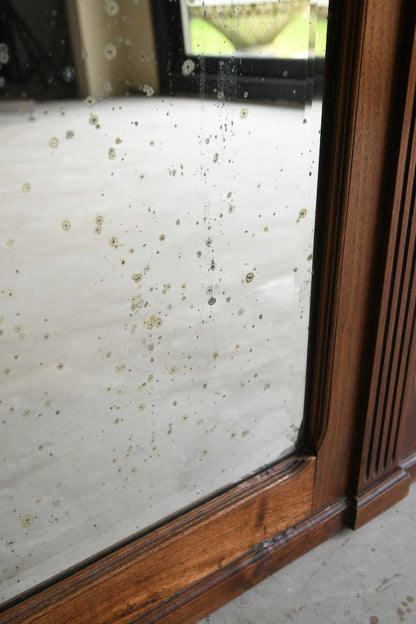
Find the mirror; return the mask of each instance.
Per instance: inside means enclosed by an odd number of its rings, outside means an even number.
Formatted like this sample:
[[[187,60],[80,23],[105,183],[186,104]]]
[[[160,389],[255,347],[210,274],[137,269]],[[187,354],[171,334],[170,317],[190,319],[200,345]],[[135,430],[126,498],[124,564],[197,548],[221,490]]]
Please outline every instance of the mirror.
[[[58,0],[47,0],[34,4],[9,0],[2,9],[0,52],[2,97],[0,107],[4,183],[2,190],[1,294],[2,532],[2,600],[8,599],[216,491],[293,452],[302,424],[321,113],[318,67],[325,48],[326,2],[247,2],[243,0],[168,2],[153,8],[143,0],[73,0],[64,7]],[[271,21],[276,21],[274,34],[261,41],[247,33],[243,42],[236,35],[240,23],[256,32]]]

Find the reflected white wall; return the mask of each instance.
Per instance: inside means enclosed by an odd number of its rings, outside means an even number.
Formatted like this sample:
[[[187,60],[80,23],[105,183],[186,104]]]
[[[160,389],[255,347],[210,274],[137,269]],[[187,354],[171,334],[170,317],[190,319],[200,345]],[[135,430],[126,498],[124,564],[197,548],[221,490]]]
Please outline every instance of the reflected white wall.
[[[235,481],[292,450],[302,419],[321,105],[304,109],[180,99],[130,98],[94,103],[38,104],[31,114],[10,113],[1,115],[2,159],[1,321],[2,523],[3,599],[14,595],[227,484]]]

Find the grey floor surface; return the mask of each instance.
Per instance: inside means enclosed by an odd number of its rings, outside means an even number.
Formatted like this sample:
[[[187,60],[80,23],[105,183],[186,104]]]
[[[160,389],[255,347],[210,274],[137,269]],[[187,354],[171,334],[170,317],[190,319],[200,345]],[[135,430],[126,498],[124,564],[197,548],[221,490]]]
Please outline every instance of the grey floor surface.
[[[278,624],[283,623],[308,624],[416,624],[416,483],[412,487],[408,497],[357,531],[346,529],[256,586],[224,607],[202,620],[200,624]]]

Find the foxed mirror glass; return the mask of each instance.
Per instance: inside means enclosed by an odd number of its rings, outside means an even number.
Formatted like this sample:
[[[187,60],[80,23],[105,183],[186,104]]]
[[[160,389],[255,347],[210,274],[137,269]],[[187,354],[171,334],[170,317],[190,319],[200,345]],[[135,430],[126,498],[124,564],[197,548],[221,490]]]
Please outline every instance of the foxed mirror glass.
[[[2,4],[0,31],[0,126],[2,154],[0,294],[1,386],[1,600],[12,597],[212,493],[293,452],[303,415],[316,193],[320,137],[322,68],[325,49],[327,2],[310,0],[186,0],[151,4],[143,0],[43,0],[36,3],[14,0]]]

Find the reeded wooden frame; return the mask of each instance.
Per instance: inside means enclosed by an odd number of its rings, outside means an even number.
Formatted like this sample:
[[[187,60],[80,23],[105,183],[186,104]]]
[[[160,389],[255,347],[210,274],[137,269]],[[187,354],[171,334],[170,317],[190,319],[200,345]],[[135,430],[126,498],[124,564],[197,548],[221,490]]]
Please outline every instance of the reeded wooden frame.
[[[5,605],[0,621],[6,623],[169,623],[191,624],[347,525],[356,528],[404,496],[416,471],[415,321],[416,313],[416,217],[415,213],[416,177],[416,79],[415,4],[410,0],[333,0],[324,104],[323,140],[321,159],[305,422],[299,453],[138,535]]]

